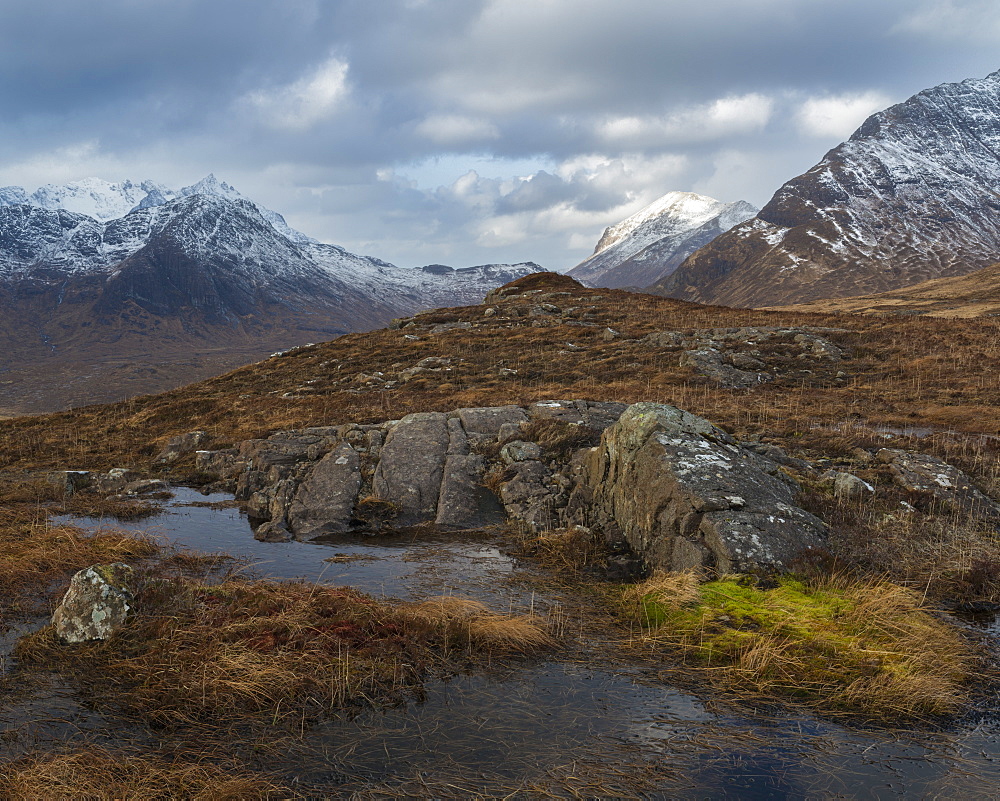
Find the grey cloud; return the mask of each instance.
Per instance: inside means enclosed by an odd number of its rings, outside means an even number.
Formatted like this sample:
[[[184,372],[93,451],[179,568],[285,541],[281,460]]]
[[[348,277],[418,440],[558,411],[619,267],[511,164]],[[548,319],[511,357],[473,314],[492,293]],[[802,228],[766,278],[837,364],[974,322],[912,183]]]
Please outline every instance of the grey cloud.
[[[702,189],[728,200],[765,201],[781,181],[812,165],[837,138],[823,139],[821,124],[804,133],[799,113],[807,99],[869,94],[900,100],[925,86],[984,74],[999,67],[1000,13],[985,0],[756,0],[706,0],[698,3],[658,0],[378,0],[55,0],[0,3],[0,184],[57,179],[59,159],[65,159],[64,181],[82,177],[76,170],[106,167],[129,171],[104,178],[150,177],[168,184],[185,184],[212,170],[314,235],[405,263],[533,258],[556,267],[571,267],[614,218],[671,189]],[[333,58],[347,64],[344,96],[328,97],[288,126],[266,115],[294,113],[296,103],[283,101]],[[493,156],[499,161],[496,174],[457,184],[463,169],[441,180],[442,186],[414,185],[406,171],[441,156]],[[767,113],[745,110],[710,118],[712,105],[752,96],[764,99]],[[519,183],[503,162],[534,160],[533,180]],[[600,167],[576,168],[589,159]]]

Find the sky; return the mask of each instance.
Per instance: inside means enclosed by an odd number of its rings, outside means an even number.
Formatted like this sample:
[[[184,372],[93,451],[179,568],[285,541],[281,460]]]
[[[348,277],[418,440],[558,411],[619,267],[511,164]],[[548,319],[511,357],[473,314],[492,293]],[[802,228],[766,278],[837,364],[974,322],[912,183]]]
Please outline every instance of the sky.
[[[1000,2],[994,0],[464,0],[4,0],[0,5],[0,184],[34,188],[94,176],[111,181],[151,179],[174,189],[213,173],[310,236],[404,266],[534,261],[549,269],[567,270],[590,254],[605,227],[631,215],[669,190],[690,191],[763,205],[783,182],[808,169],[874,112],[937,84],[982,77],[1000,68]]]

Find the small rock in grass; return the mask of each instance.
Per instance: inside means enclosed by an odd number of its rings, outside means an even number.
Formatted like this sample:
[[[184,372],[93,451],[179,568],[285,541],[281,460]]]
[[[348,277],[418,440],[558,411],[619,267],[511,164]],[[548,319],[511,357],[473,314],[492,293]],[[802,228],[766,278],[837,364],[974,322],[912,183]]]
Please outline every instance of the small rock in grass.
[[[132,610],[133,594],[130,585],[135,574],[129,565],[122,563],[114,563],[105,565],[94,565],[78,572],[72,577],[69,588],[52,619],[57,637],[66,645],[96,640],[106,640],[125,623]]]

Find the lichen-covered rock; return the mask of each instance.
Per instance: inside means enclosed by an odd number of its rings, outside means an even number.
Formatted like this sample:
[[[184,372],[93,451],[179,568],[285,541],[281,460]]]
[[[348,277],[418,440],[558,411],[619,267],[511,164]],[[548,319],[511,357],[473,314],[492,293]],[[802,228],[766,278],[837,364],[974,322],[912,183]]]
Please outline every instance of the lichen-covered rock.
[[[557,494],[551,485],[552,471],[539,460],[527,460],[510,464],[511,477],[501,485],[500,496],[509,516],[537,531],[542,531],[556,527],[559,523],[555,500]]]
[[[126,483],[122,488],[122,494],[130,496],[148,495],[155,493],[168,492],[171,486],[165,481],[158,479],[139,479]]]
[[[89,487],[93,479],[91,471],[81,470],[60,470],[48,474],[46,478],[47,482],[60,488],[67,495],[73,495],[77,490]]]
[[[69,588],[55,612],[52,620],[57,637],[64,643],[70,644],[107,639],[124,624],[132,610],[134,601],[130,583],[133,578],[133,569],[123,562],[104,565],[94,565],[78,572],[72,577]]]
[[[825,545],[826,529],[822,521],[794,505],[795,485],[780,475],[777,465],[735,443],[731,437],[704,419],[670,406],[642,403],[630,407],[602,437],[601,444],[589,455],[580,491],[585,494],[590,521],[611,540],[624,539],[651,567],[675,570],[706,566],[721,574],[765,568],[784,570],[798,554]]]
[[[907,491],[925,493],[965,514],[1000,527],[1000,505],[976,488],[965,473],[937,457],[894,449],[882,449],[876,454],[879,461],[888,465],[895,481]]]
[[[681,361],[681,366],[690,366],[698,373],[726,388],[739,389],[748,389],[769,381],[773,378],[768,373],[748,371],[726,363],[721,352],[713,347],[703,347],[698,349],[685,351]]]
[[[468,435],[486,438],[496,438],[504,425],[518,426],[521,422],[527,422],[528,416],[520,406],[507,406],[476,408],[466,408],[460,409],[455,412],[463,427]]]
[[[507,464],[532,460],[539,460],[542,455],[542,450],[538,443],[515,440],[504,445],[500,452],[501,459]]]

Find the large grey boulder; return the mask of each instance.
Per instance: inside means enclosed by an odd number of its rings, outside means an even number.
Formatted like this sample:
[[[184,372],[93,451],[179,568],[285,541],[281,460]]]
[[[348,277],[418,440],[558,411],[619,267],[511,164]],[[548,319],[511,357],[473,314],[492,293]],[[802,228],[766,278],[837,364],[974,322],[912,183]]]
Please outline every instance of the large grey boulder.
[[[496,438],[504,425],[518,425],[528,420],[528,416],[521,407],[508,405],[509,406],[477,408],[467,408],[459,409],[455,413],[467,434],[474,437],[485,438]]]
[[[485,470],[485,461],[482,456],[475,454],[463,455],[449,455],[444,465],[435,524],[444,528],[469,529],[502,524],[506,518],[505,510],[495,495],[483,485]]]
[[[796,485],[780,474],[778,465],[738,445],[730,436],[706,420],[671,406],[643,403],[630,407],[613,426],[605,431],[600,444],[586,460],[583,481],[577,491],[588,496],[574,505],[586,509],[590,524],[599,528],[609,540],[624,539],[649,567],[673,570],[706,567],[720,574],[760,569],[785,570],[796,556],[826,544],[826,527],[820,520],[795,505]]]
[[[299,486],[288,510],[288,524],[296,538],[302,540],[313,539],[320,536],[350,531],[352,515],[362,483],[359,453],[345,441],[323,457]],[[272,513],[271,520],[279,516]]]
[[[55,612],[52,619],[56,634],[61,642],[68,644],[107,639],[124,624],[133,608],[133,595],[130,585],[133,578],[133,569],[123,562],[104,565],[94,565],[78,572],[72,577],[69,588]]]
[[[896,483],[908,491],[926,493],[966,515],[1000,527],[1000,505],[976,488],[965,473],[937,457],[894,449],[881,449],[877,454],[878,460],[888,465]]]
[[[417,413],[405,416],[392,430],[381,449],[380,459],[372,480],[373,496],[379,500],[395,504],[399,510],[397,521],[400,525],[411,525],[436,518],[443,472],[450,440],[446,414],[440,413]]]

